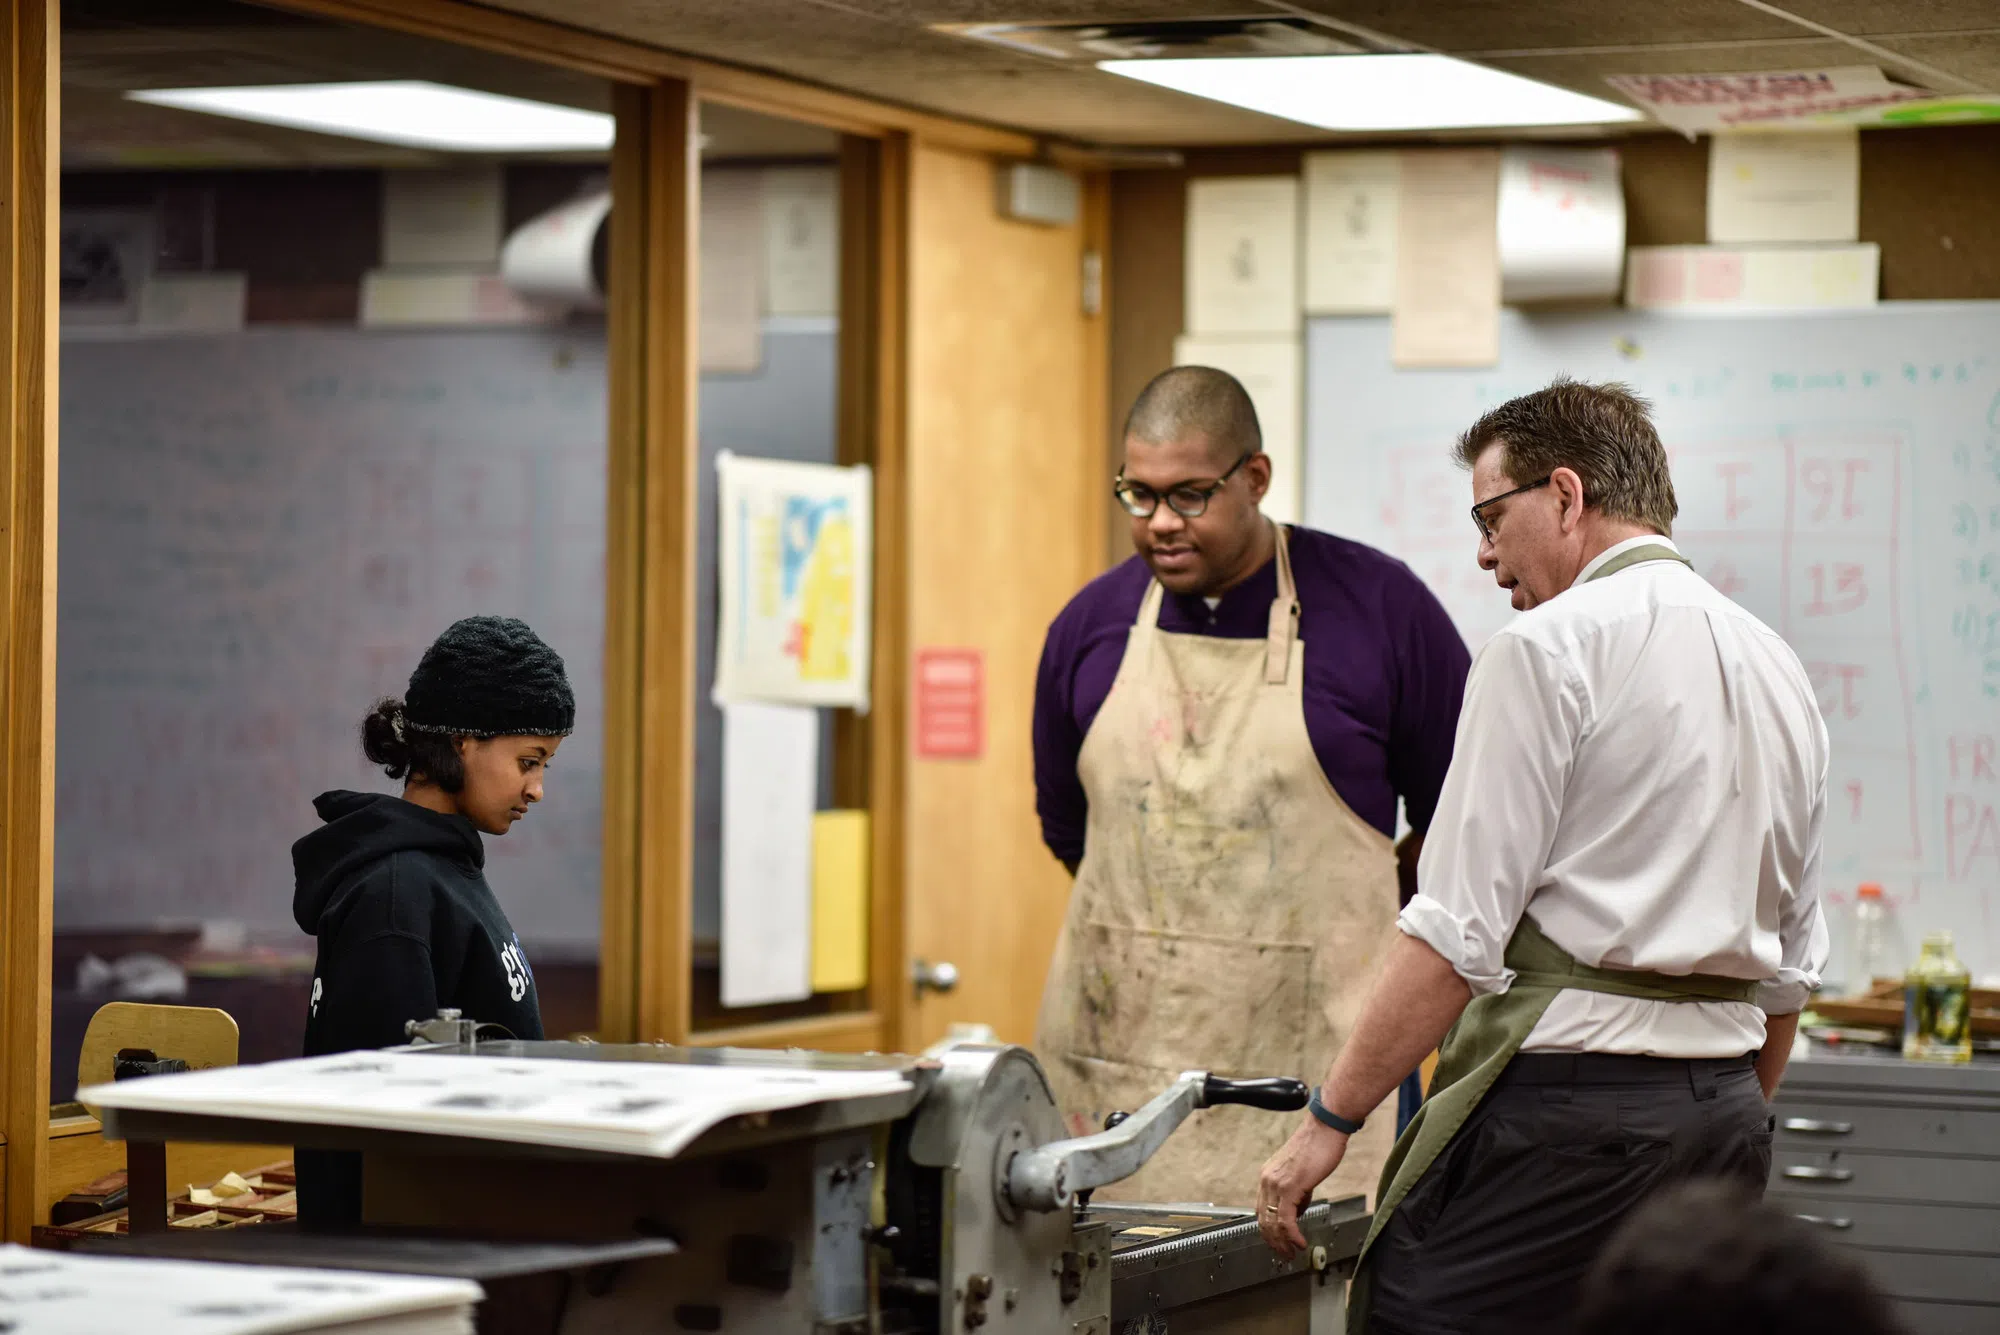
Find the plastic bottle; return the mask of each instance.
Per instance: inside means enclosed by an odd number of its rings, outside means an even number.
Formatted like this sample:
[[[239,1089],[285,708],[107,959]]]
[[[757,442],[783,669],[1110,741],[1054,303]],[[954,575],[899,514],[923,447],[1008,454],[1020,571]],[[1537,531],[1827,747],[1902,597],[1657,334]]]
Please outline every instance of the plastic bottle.
[[[1859,995],[1868,993],[1877,977],[1894,977],[1895,963],[1890,950],[1888,909],[1880,884],[1864,883],[1857,890],[1853,919],[1854,931],[1852,994]]]
[[[1903,1054],[1906,1059],[1946,1062],[1970,1062],[1972,1054],[1970,1011],[1970,973],[1955,955],[1951,933],[1938,931],[1925,938],[1920,957],[1906,976]]]

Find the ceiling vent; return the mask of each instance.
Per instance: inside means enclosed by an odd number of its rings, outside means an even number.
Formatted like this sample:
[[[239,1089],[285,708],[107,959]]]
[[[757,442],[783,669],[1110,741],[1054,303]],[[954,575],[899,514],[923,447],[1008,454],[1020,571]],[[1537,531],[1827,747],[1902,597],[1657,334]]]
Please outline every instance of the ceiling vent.
[[[1037,56],[1092,65],[1103,60],[1344,55],[1407,49],[1374,43],[1362,35],[1337,30],[1304,18],[1268,16],[1149,22],[1089,23],[994,23],[933,25],[936,31]]]

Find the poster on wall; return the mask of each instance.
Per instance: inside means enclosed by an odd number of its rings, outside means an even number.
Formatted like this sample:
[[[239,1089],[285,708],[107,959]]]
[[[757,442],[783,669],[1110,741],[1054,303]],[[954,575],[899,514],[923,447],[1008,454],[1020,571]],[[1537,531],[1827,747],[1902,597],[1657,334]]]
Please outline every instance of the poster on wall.
[[[845,467],[747,458],[723,451],[717,457],[719,503],[718,556],[720,594],[714,698],[719,705],[754,701],[867,709],[869,702],[872,589],[872,473],[864,466]]]

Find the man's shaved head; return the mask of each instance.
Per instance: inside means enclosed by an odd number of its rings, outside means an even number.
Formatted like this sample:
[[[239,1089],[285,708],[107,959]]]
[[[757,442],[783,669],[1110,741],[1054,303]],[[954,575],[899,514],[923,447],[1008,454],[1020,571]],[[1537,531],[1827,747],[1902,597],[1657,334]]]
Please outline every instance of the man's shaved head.
[[[1238,380],[1224,371],[1204,366],[1179,366],[1155,376],[1134,402],[1126,421],[1125,436],[1159,446],[1198,437],[1207,439],[1216,462],[1224,467],[1243,455],[1261,450],[1261,432],[1252,400]]]

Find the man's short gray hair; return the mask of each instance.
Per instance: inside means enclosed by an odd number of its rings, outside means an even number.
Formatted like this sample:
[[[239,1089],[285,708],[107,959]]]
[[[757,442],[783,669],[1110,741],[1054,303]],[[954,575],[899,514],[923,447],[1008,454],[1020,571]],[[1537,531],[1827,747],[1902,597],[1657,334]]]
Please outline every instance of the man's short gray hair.
[[[1566,466],[1583,480],[1586,503],[1610,517],[1643,524],[1669,536],[1678,509],[1664,448],[1652,421],[1649,404],[1622,383],[1586,384],[1561,376],[1544,389],[1511,400],[1483,415],[1458,441],[1455,454],[1461,467],[1471,468],[1491,444],[1501,444],[1503,473],[1517,485],[1526,485]]]

